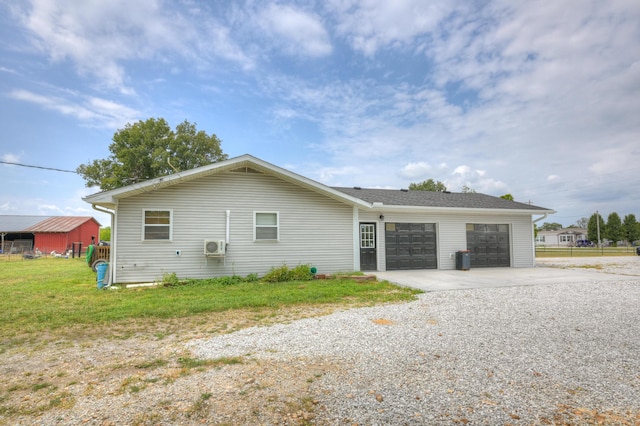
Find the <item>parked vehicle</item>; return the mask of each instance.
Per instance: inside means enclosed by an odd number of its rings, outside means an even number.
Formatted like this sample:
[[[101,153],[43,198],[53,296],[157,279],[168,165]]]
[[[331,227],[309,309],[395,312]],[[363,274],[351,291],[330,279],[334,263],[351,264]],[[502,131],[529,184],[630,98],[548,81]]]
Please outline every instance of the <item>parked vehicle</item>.
[[[576,242],[576,247],[594,247],[595,245],[594,243],[588,240],[580,240]]]

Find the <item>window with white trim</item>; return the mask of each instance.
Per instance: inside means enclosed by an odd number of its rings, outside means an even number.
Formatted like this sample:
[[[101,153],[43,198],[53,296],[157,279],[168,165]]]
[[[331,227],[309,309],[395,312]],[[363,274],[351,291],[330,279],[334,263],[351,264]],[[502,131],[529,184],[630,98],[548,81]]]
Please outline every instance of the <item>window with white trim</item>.
[[[254,219],[254,241],[279,241],[279,216],[278,212],[255,212]]]
[[[360,248],[368,248],[372,249],[375,248],[375,224],[360,224]]]
[[[143,210],[143,241],[153,240],[156,241],[161,240],[170,241],[172,237],[172,210]]]

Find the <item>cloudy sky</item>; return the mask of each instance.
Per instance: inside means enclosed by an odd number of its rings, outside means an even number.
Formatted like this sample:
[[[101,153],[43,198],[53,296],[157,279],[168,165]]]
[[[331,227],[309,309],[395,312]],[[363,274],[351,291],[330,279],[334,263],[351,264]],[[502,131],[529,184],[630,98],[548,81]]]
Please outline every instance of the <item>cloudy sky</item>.
[[[0,161],[69,170],[95,159],[106,158],[113,133],[127,124],[152,117],[164,117],[172,127],[186,119],[221,139],[223,151],[232,157],[248,153],[328,185],[400,188],[431,178],[444,182],[450,191],[459,191],[465,185],[479,192],[499,196],[510,192],[516,199],[558,211],[546,220],[569,225],[596,212],[640,215],[640,3],[636,0],[491,1],[363,0],[282,1],[104,0],[0,0]],[[72,173],[0,164],[0,214],[92,215],[109,224],[80,198],[99,190],[85,187],[81,177]]]

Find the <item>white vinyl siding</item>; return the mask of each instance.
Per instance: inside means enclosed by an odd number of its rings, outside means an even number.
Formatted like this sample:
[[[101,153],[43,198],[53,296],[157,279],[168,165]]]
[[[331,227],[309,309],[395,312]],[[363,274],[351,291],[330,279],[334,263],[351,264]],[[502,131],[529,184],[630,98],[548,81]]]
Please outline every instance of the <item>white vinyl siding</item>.
[[[279,217],[278,212],[255,212],[254,231],[254,241],[279,241]]]
[[[270,175],[250,172],[225,172],[120,200],[115,220],[118,231],[118,245],[116,255],[115,282],[125,283],[154,281],[162,278],[163,274],[175,272],[180,278],[207,278],[219,276],[256,274],[263,275],[273,267],[308,264],[317,268],[320,274],[352,270],[354,265],[353,210],[351,206]],[[152,244],[139,238],[143,210],[166,210],[172,210],[172,240],[164,244]],[[255,212],[277,212],[279,243],[275,244],[254,241]],[[205,257],[203,250],[203,240],[227,240],[227,210],[229,226],[225,257]]]
[[[443,213],[439,214],[429,213],[416,213],[388,212],[384,211],[384,223],[436,223],[438,256],[437,261],[438,269],[455,269],[455,253],[459,250],[467,250],[466,223],[505,224],[509,225],[511,267],[535,267],[535,255],[533,251],[533,236],[531,216],[527,215],[504,214],[500,215],[482,214]],[[378,270],[386,270],[385,247],[386,243],[384,232],[380,232],[378,236]],[[363,222],[379,220],[380,212],[359,210],[359,220]]]

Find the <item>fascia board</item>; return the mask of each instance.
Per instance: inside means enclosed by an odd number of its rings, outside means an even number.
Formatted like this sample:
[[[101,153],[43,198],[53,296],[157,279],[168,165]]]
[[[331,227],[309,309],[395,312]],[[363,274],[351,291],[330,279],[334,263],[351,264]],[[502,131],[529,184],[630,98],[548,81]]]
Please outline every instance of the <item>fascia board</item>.
[[[375,203],[372,206],[372,210],[378,212],[394,212],[417,213],[431,213],[476,214],[512,215],[510,214],[523,215],[553,214],[557,211],[551,210],[538,210],[516,209],[475,208],[461,208],[418,206],[409,206],[387,205],[380,203]]]

